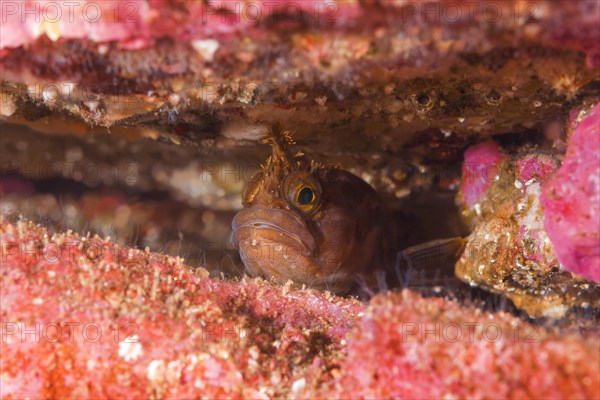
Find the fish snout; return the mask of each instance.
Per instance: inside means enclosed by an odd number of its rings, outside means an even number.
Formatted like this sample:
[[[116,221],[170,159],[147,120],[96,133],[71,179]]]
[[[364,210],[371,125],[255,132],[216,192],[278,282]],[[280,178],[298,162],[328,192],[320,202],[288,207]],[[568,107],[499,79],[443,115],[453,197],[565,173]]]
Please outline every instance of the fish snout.
[[[232,222],[232,229],[233,231],[232,242],[235,248],[239,248],[241,242],[247,240],[258,240],[265,239],[288,247],[305,256],[313,255],[317,248],[317,244],[306,223],[298,214],[290,210],[275,208],[250,207],[240,211],[234,218]]]

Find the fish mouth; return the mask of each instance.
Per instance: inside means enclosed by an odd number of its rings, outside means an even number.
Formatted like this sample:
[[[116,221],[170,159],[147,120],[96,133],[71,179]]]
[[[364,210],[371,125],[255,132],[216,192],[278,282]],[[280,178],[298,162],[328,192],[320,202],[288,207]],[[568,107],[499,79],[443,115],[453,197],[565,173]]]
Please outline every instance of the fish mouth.
[[[232,224],[233,233],[232,242],[235,248],[239,248],[240,241],[251,236],[257,232],[264,231],[265,238],[274,242],[281,242],[282,245],[288,246],[304,256],[310,256],[316,251],[316,242],[313,236],[310,232],[305,222],[295,213],[284,209],[258,208],[255,207],[242,210],[234,217]],[[267,237],[272,233],[279,235],[272,237]]]

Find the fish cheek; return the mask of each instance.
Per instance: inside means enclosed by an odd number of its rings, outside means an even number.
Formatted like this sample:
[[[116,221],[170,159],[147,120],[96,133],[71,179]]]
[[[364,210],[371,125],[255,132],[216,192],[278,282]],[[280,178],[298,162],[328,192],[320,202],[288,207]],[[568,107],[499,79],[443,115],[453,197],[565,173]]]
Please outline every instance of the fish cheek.
[[[319,249],[320,255],[318,262],[322,276],[329,276],[343,287],[353,281],[360,275],[368,276],[373,265],[374,257],[380,246],[381,234],[380,230],[376,225],[366,230],[364,224],[360,224],[359,218],[364,218],[364,215],[357,212],[353,212],[343,207],[331,207],[319,222],[319,226],[323,239]]]
[[[356,246],[355,237],[356,225],[353,218],[341,209],[334,207],[330,207],[321,214],[323,217],[319,219],[316,223],[320,236],[319,254],[316,262],[320,275],[324,276],[330,274],[350,271],[340,269],[347,266],[347,259]]]

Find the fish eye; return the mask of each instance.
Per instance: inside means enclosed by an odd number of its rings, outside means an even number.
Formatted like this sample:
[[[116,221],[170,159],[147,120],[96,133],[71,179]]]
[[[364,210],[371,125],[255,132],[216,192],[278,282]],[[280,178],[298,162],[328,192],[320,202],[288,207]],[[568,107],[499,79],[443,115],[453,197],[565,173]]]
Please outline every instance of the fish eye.
[[[321,188],[319,182],[307,172],[296,172],[289,175],[284,179],[282,187],[284,194],[290,205],[302,212],[308,214],[315,212],[320,207],[321,193]]]
[[[302,205],[306,205],[311,203],[313,201],[314,197],[314,193],[312,189],[308,187],[304,187],[298,192],[298,196],[297,200],[298,204]]]
[[[416,99],[419,104],[423,106],[425,106],[429,103],[430,99],[428,95],[426,93],[422,93],[418,95]]]

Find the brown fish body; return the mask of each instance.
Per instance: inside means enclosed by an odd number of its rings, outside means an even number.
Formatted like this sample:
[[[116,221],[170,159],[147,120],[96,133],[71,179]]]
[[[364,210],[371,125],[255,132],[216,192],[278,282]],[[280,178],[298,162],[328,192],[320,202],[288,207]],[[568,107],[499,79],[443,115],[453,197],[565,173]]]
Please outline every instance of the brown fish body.
[[[239,249],[241,258],[250,276],[260,276],[283,285],[289,280],[295,283],[340,294],[349,292],[360,280],[369,280],[375,269],[381,268],[389,255],[387,250],[386,212],[375,190],[361,179],[347,171],[307,161],[301,153],[293,155],[288,149],[291,139],[285,133],[272,137],[273,154],[262,171],[257,173],[247,187],[243,196],[244,209],[235,216],[232,225],[234,246]]]

